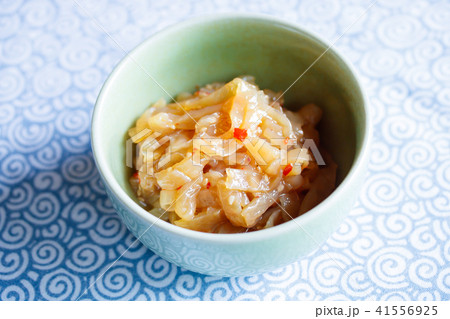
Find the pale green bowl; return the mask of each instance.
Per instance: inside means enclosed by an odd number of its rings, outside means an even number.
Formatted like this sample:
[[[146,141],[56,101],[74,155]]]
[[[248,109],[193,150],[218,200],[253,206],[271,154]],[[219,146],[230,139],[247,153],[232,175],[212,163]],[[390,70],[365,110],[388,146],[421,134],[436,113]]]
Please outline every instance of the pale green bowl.
[[[124,58],[106,81],[96,103],[92,121],[92,147],[96,163],[112,203],[128,228],[143,244],[166,260],[192,271],[217,276],[234,276],[254,274],[269,271],[296,261],[319,247],[339,225],[351,208],[364,179],[368,153],[367,149],[369,133],[367,106],[361,86],[349,64],[332,47],[326,52],[328,44],[298,26],[266,16],[244,15],[219,15],[192,19],[153,35]],[[324,109],[324,116],[320,127],[322,144],[328,149],[339,166],[338,175],[339,185],[329,198],[310,211],[294,220],[269,229],[244,234],[209,234],[184,229],[157,219],[138,205],[128,183],[129,173],[125,168],[125,146],[126,132],[149,105],[159,99],[185,91],[193,91],[195,86],[217,81],[228,81],[239,75],[247,74],[254,75],[261,88],[285,90],[306,70],[308,71],[289,90],[286,96],[287,105],[292,107],[314,102]]]

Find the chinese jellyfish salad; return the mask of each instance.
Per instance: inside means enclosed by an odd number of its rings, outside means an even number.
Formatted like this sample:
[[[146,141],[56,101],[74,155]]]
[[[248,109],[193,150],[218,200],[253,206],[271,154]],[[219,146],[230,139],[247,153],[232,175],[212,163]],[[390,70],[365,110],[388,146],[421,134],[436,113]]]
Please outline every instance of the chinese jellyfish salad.
[[[143,207],[156,216],[175,225],[197,231],[217,233],[237,233],[264,229],[289,221],[317,205],[334,190],[337,166],[322,148],[318,153],[319,135],[315,127],[322,115],[321,109],[313,104],[305,105],[296,112],[290,111],[282,107],[283,101],[281,94],[268,90],[260,90],[251,76],[244,76],[227,83],[213,83],[200,88],[193,94],[183,93],[178,96],[175,103],[166,104],[162,99],[153,104],[137,121],[135,126],[129,130],[129,134],[136,147],[135,163],[136,171],[130,179],[130,183]]]

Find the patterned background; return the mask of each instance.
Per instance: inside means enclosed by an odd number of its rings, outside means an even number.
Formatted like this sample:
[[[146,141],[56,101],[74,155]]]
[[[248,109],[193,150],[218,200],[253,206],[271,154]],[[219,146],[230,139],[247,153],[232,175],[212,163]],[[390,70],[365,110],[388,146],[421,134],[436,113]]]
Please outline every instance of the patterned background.
[[[368,178],[357,203],[347,219],[322,247],[298,262],[272,272],[256,276],[226,279],[204,276],[181,269],[159,258],[140,244],[133,246],[99,281],[94,281],[133,241],[133,237],[121,222],[108,201],[93,161],[89,139],[89,126],[92,109],[102,82],[125,53],[72,1],[38,1],[0,0],[0,300],[44,299],[59,300],[91,299],[174,300],[184,299],[207,300],[339,299],[418,300],[450,300],[450,1],[379,0],[336,44],[361,74],[373,111],[374,139]],[[120,45],[129,50],[155,31],[198,14],[214,12],[263,12],[298,23],[333,41],[370,6],[371,1],[294,0],[244,1],[77,1]],[[83,291],[92,284],[84,296]]]

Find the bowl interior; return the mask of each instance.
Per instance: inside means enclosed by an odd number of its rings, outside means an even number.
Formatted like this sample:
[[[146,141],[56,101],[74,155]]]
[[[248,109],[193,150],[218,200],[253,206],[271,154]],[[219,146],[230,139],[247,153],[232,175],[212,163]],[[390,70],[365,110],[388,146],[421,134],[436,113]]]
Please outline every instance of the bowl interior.
[[[311,67],[315,60],[327,49],[327,45],[308,34],[283,23],[259,18],[233,18],[228,17],[221,19],[206,19],[170,29],[156,35],[142,44],[123,60],[108,80],[102,91],[96,110],[96,121],[100,121],[95,132],[99,147],[96,151],[105,154],[107,166],[102,169],[109,169],[119,184],[130,196],[134,198],[128,182],[130,172],[125,168],[125,141],[128,137],[126,132],[147,107],[162,97],[170,101],[168,94],[173,96],[184,91],[194,91],[196,86],[218,81],[228,81],[239,75],[247,74],[255,76],[257,84],[262,88],[284,91],[306,70],[310,68],[288,91],[285,96],[287,108],[294,109],[310,102],[318,104],[325,112],[320,125],[321,143],[331,154],[338,165],[338,183],[342,182],[352,165],[361,147],[364,130],[364,102],[357,81],[346,65],[332,49],[328,51]]]

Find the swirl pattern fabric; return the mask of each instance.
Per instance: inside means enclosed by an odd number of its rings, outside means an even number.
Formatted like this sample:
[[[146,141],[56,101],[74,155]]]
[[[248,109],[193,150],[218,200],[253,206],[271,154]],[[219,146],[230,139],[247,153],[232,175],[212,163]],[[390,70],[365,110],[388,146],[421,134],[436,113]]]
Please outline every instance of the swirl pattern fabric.
[[[373,1],[278,1],[123,1],[1,0],[0,5],[0,300],[303,300],[450,300],[450,1],[379,0],[367,10]],[[90,146],[89,123],[93,105],[102,84],[111,70],[124,54],[115,41],[128,51],[148,36],[169,25],[196,15],[215,12],[253,12],[266,13],[301,24],[332,42],[342,35],[335,45],[354,65],[360,74],[368,95],[374,128],[374,137],[368,176],[357,203],[346,220],[324,245],[306,257],[282,269],[252,277],[221,278],[204,276],[181,269],[155,255],[134,239],[112,207],[94,164]],[[111,264],[131,245],[130,249],[110,268]],[[192,264],[203,261],[192,255]]]

